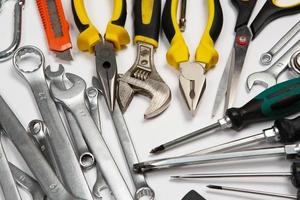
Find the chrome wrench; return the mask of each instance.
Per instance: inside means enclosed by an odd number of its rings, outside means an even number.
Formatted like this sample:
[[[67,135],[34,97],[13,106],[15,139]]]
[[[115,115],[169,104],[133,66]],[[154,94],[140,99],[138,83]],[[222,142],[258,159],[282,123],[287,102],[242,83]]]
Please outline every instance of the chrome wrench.
[[[1,132],[0,134],[0,178],[0,183],[5,199],[6,200],[21,200],[21,198],[13,176],[9,166],[9,164],[2,145],[2,138],[3,136]]]
[[[76,198],[69,193],[57,177],[53,170],[40,151],[33,142],[20,122],[12,111],[0,95],[0,122],[1,126],[9,138],[14,144],[23,157],[29,168],[33,174],[37,179],[46,195],[51,200],[81,200],[83,199]],[[1,176],[1,180],[3,179]]]
[[[55,104],[50,95],[48,86],[45,79],[44,70],[45,59],[41,50],[33,46],[25,46],[18,49],[13,56],[13,64],[18,73],[27,81],[30,86],[43,119],[49,130],[50,135],[50,141],[55,157],[51,158],[51,162],[55,164],[55,171],[61,175],[63,182],[67,188],[74,196],[89,200],[93,199],[87,183],[76,157],[72,146],[58,112]],[[30,68],[19,65],[21,60],[25,58],[38,58],[38,65]]]
[[[115,195],[116,199],[121,200],[133,200],[133,198],[120,171],[113,158],[110,151],[92,118],[89,112],[85,103],[85,98],[86,84],[84,80],[78,76],[71,74],[67,73],[66,76],[74,85],[69,89],[65,90],[58,88],[55,84],[51,83],[50,87],[53,95],[56,100],[61,103],[65,106],[71,111],[80,127],[82,131],[84,137],[90,149],[94,155],[97,162],[102,172],[105,179]]]
[[[61,104],[58,104],[58,108],[59,106],[65,113],[66,119],[70,127],[70,128],[72,135],[70,138],[73,138],[75,148],[77,152],[78,156],[79,163],[83,169],[88,170],[86,169],[90,169],[94,166],[95,162],[94,156],[90,151],[82,135],[82,133],[73,115],[68,111],[61,106]],[[63,66],[59,64],[59,67],[57,71],[51,71],[51,67],[47,66],[45,70],[45,74],[48,79],[60,88],[65,89],[69,88],[69,87],[66,80],[65,79],[65,71]]]
[[[37,181],[26,173],[24,172],[13,164],[9,162],[9,166],[13,175],[14,179],[19,186],[30,193],[32,197],[33,200],[44,200],[46,199],[46,195],[43,191],[41,187]]]

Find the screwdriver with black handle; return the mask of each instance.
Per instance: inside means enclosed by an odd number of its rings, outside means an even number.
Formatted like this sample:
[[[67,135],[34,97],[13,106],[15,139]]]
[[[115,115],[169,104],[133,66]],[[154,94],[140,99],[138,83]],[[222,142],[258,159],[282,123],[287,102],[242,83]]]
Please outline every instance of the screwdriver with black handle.
[[[228,151],[238,147],[239,148],[243,147],[247,145],[263,141],[267,143],[274,143],[289,144],[294,143],[300,140],[300,116],[292,119],[284,119],[286,118],[275,120],[273,127],[268,128],[263,130],[261,133],[242,138],[221,144],[211,147],[199,150],[185,155],[197,155],[211,153]]]
[[[261,122],[272,120],[276,120],[291,115],[300,111],[300,78],[296,78],[283,82],[265,90],[243,106],[239,108],[231,108],[227,110],[225,116],[219,120],[215,123],[193,132],[168,142],[157,147],[152,150],[151,153],[159,153],[165,151],[181,144],[186,143],[196,138],[205,133],[229,128],[238,131],[251,124]]]

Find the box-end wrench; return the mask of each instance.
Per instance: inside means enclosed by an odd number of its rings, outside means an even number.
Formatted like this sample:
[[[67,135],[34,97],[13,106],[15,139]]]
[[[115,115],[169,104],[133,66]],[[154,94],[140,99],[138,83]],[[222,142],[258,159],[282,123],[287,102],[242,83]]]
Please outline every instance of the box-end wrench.
[[[101,124],[99,108],[98,99],[99,101],[99,95],[100,91],[97,88],[93,87],[89,87],[86,91],[86,96],[88,101],[89,109],[91,116],[95,123],[98,128],[100,134],[102,134]],[[96,163],[97,174],[96,181],[93,187],[93,193],[96,197],[100,198],[99,197],[103,196],[102,192],[106,189],[110,191],[110,189],[107,184],[105,178],[104,178],[99,165]],[[106,194],[111,194],[105,198],[107,199],[114,200],[115,200],[115,198],[112,193],[113,192],[106,192]]]
[[[37,179],[46,195],[51,200],[82,200],[73,196],[68,192],[60,181],[47,161],[40,151],[33,142],[20,122],[12,111],[0,95],[0,123],[2,127],[6,134],[16,147],[21,154],[29,168],[33,174]],[[1,180],[6,180],[2,177],[1,175]]]
[[[9,166],[9,164],[2,145],[2,141],[3,133],[0,133],[0,178],[0,183],[3,193],[5,200],[21,200],[21,198],[13,176]]]
[[[113,158],[111,153],[90,114],[85,103],[85,98],[86,84],[84,80],[78,76],[71,74],[67,73],[66,76],[73,84],[71,88],[66,90],[56,87],[56,85],[52,83],[50,85],[51,91],[54,97],[58,101],[68,108],[74,116],[82,131],[84,137],[90,149],[94,154],[96,161],[100,168],[105,179],[113,192],[117,200],[133,200],[129,189],[120,171]]]
[[[95,162],[94,156],[90,151],[82,135],[82,133],[73,115],[68,111],[64,108],[58,102],[57,106],[61,108],[61,110],[64,110],[65,115],[71,131],[72,136],[74,143],[76,153],[77,151],[79,163],[84,170],[86,170],[90,169],[94,166]],[[45,74],[47,78],[48,79],[55,84],[60,88],[66,89],[70,87],[70,83],[68,83],[64,76],[65,76],[65,71],[63,66],[59,64],[59,67],[57,71],[52,71],[50,66],[47,66],[45,70]]]
[[[139,162],[138,157],[131,138],[127,125],[120,108],[118,102],[117,103],[116,101],[114,111],[110,112],[120,143],[125,156],[128,168],[133,181],[136,188],[135,197],[135,199],[148,199],[152,200],[155,199],[155,194],[153,190],[148,185],[143,174],[139,174],[135,173],[133,169],[133,165],[138,162]],[[93,85],[96,87],[101,91],[100,89],[100,85],[98,79],[94,77],[93,80]]]
[[[34,46],[25,46],[18,49],[13,56],[13,64],[18,73],[27,81],[30,86],[43,119],[49,131],[50,137],[50,141],[54,154],[55,158],[51,158],[52,163],[55,163],[55,171],[59,172],[62,177],[62,181],[66,187],[74,196],[89,200],[93,200],[92,195],[82,171],[78,162],[72,146],[65,129],[55,104],[50,95],[48,86],[46,82],[44,73],[45,59],[41,50]],[[27,67],[29,66],[19,65],[24,58],[29,58],[29,60],[38,62],[35,66]]]
[[[299,21],[274,45],[268,52],[262,54],[260,59],[261,63],[261,64],[265,65],[269,65],[270,64],[272,60],[274,55],[275,55],[291,40],[300,30],[300,21]]]
[[[32,177],[11,163],[9,163],[9,166],[13,175],[14,179],[18,185],[19,186],[30,193],[32,197],[33,200],[44,200],[46,199],[46,195],[43,191],[41,187],[37,181]]]
[[[300,49],[300,40],[298,40],[284,55],[280,58],[270,67],[266,70],[260,72],[256,72],[251,74],[248,76],[246,84],[248,91],[250,91],[254,85],[261,85],[267,88],[272,86],[276,84],[277,83],[277,79],[282,72],[287,69],[288,65],[293,54]]]

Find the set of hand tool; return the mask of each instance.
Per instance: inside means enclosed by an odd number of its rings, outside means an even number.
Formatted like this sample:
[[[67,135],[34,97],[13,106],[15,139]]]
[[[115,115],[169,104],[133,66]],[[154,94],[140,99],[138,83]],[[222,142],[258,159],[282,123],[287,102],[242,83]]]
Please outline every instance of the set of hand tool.
[[[261,65],[271,65],[267,69],[250,74],[245,82],[249,92],[254,85],[266,86],[265,90],[240,107],[233,107],[250,43],[256,38],[269,23],[281,17],[300,13],[300,2],[285,6],[280,5],[276,0],[266,0],[251,24],[248,25],[257,4],[257,0],[232,0],[228,2],[217,0],[207,0],[207,22],[202,36],[195,52],[195,58],[191,62],[189,47],[184,37],[185,31],[192,24],[187,24],[188,0],[132,0],[134,43],[136,50],[136,59],[125,73],[118,73],[118,51],[125,50],[130,41],[130,36],[125,25],[127,18],[127,0],[115,0],[111,19],[107,24],[105,33],[101,34],[93,23],[86,8],[84,0],[71,0],[69,10],[73,13],[74,25],[78,28],[77,47],[82,52],[89,52],[95,62],[95,76],[91,77],[91,86],[81,77],[73,73],[67,73],[63,65],[59,63],[56,70],[47,63],[44,53],[36,46],[30,45],[20,46],[22,29],[22,11],[25,4],[25,0],[15,0],[14,9],[14,29],[13,40],[9,47],[0,52],[0,63],[12,59],[13,69],[27,84],[31,91],[41,119],[31,120],[27,127],[23,126],[18,118],[18,111],[13,111],[0,94],[0,184],[5,200],[22,200],[19,189],[27,191],[34,200],[155,200],[155,192],[146,179],[148,172],[191,166],[198,166],[233,161],[249,160],[266,157],[284,157],[293,162],[290,172],[201,173],[171,176],[171,180],[181,180],[238,177],[290,177],[294,186],[300,189],[300,142],[300,116],[289,118],[300,111],[300,40],[295,41],[277,61],[271,62],[300,32],[300,22],[296,23],[274,46],[260,56]],[[171,89],[156,66],[156,51],[160,44],[160,39],[167,41],[166,63],[178,71],[179,88],[190,112],[194,116],[199,107],[201,98],[212,84],[207,81],[208,72],[218,64],[220,54],[214,46],[221,33],[225,16],[222,6],[225,3],[232,3],[238,13],[234,30],[235,34],[234,43],[219,83],[215,100],[213,105],[212,116],[216,115],[224,97],[224,116],[215,123],[157,146],[149,152],[153,156],[198,139],[202,136],[225,129],[231,129],[239,132],[251,125],[274,120],[273,126],[265,129],[260,133],[180,155],[141,162],[132,137],[133,127],[128,126],[123,114],[127,109],[136,95],[140,94],[149,98],[150,102],[144,114],[145,120],[156,118],[168,109],[172,101]],[[76,61],[76,54],[72,54],[71,30],[62,0],[36,0],[36,8],[39,13],[49,49],[59,58],[65,61]],[[103,133],[99,107],[103,99],[109,113],[109,118],[115,129],[118,147],[112,147]],[[215,185],[206,185],[210,189],[231,191],[290,199],[300,199],[300,194],[285,194]],[[4,140],[10,140],[24,160],[33,175],[29,174],[10,161],[2,144]],[[181,199],[186,200],[205,200],[196,190],[191,190]],[[278,84],[278,78],[287,69],[290,73],[289,79]],[[120,163],[113,153],[114,148],[121,150],[124,163]],[[90,183],[89,177],[91,171],[95,172],[95,181]],[[6,0],[0,0],[0,12],[5,5]],[[126,165],[126,171],[120,169],[122,165]]]

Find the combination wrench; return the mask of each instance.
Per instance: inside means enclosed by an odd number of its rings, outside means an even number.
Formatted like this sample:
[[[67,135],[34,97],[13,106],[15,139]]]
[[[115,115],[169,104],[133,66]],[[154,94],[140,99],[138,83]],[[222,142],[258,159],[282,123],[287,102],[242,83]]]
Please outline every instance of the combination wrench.
[[[85,81],[76,75],[67,73],[66,76],[67,79],[72,82],[73,86],[66,90],[61,89],[63,88],[58,88],[55,84],[51,82],[50,86],[52,94],[56,100],[64,105],[74,116],[82,131],[82,133],[90,149],[94,155],[97,163],[102,172],[104,177],[112,191],[117,200],[134,200],[119,169],[115,162],[111,153],[98,129],[89,112],[86,105],[85,100],[86,85]]]
[[[55,156],[50,160],[54,165],[55,170],[62,178],[62,180],[67,189],[75,196],[84,199],[89,200],[93,199],[91,192],[78,162],[72,146],[55,104],[50,95],[49,89],[45,79],[44,71],[45,63],[45,59],[41,50],[34,46],[25,46],[18,49],[13,56],[13,64],[18,73],[27,81],[30,86],[43,119],[49,131],[50,136],[49,139]],[[38,59],[38,65],[29,67],[20,66],[20,61],[25,58]]]
[[[9,162],[9,166],[15,181],[18,185],[19,186],[30,193],[32,197],[33,200],[46,200],[46,196],[38,182],[33,178],[31,176],[24,172],[13,164]]]
[[[4,196],[6,200],[21,200],[21,198],[12,173],[10,169],[8,161],[4,150],[2,145],[2,141],[3,133],[0,133],[0,178],[0,183],[3,193]]]
[[[131,138],[126,122],[124,118],[118,102],[116,102],[115,105],[114,110],[110,112],[120,143],[125,156],[128,168],[134,184],[136,188],[135,197],[135,199],[145,199],[154,200],[155,198],[155,194],[153,190],[149,187],[143,174],[139,174],[135,173],[133,169],[133,165],[138,162],[139,162],[138,157]],[[93,84],[95,87],[100,89],[100,85],[98,79],[94,77],[93,80]]]
[[[33,142],[22,125],[18,119],[1,96],[0,97],[0,123],[5,133],[8,137],[13,143],[21,154],[29,168],[33,174],[37,179],[43,190],[47,196],[51,200],[84,200],[75,197],[66,190],[64,186],[57,177],[55,173],[45,158],[40,151]],[[1,176],[1,180],[7,180],[5,179]]]
[[[94,166],[95,162],[94,156],[90,151],[82,135],[82,133],[74,117],[70,112],[63,108],[61,104],[58,104],[58,107],[62,107],[61,108],[64,112],[71,131],[72,136],[71,134],[70,138],[72,138],[74,142],[75,150],[77,152],[78,156],[79,163],[83,169],[88,170],[86,169],[90,169]],[[69,85],[65,79],[65,70],[63,66],[59,64],[59,67],[57,71],[52,71],[50,66],[47,66],[45,70],[45,74],[47,78],[48,79],[55,84],[60,88],[65,89],[69,88]]]

